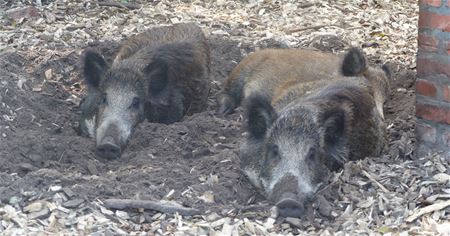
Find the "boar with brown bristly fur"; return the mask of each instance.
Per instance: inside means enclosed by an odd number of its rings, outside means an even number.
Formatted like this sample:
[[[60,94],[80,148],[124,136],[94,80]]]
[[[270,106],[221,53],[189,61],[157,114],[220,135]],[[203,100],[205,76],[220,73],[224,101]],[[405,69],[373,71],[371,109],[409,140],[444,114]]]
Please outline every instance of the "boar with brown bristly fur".
[[[347,161],[380,155],[385,145],[386,129],[383,116],[383,104],[387,98],[390,74],[387,67],[375,68],[367,66],[365,58],[360,50],[352,48],[342,57],[331,54],[312,51],[292,50],[271,50],[250,55],[233,72],[228,81],[222,105],[236,105],[243,99],[248,136],[240,150],[241,168],[252,184],[275,203],[281,216],[301,217],[304,213],[305,207],[332,171],[338,170]],[[294,61],[299,62],[296,68]]]
[[[307,49],[266,49],[251,53],[238,64],[232,71],[225,82],[223,90],[218,97],[219,113],[226,114],[230,113],[250,94],[256,91],[272,99],[274,97],[282,97],[285,92],[293,85],[302,84],[302,87],[296,92],[296,96],[304,94],[333,80],[341,79],[349,74],[354,74],[358,73],[362,76],[369,78],[375,83],[380,83],[384,86],[388,86],[384,79],[386,75],[384,71],[377,68],[367,67],[363,55],[359,54],[354,57],[362,56],[363,58],[347,58],[349,62],[359,61],[361,64],[349,64],[347,70],[342,68],[344,61],[344,55],[339,55]],[[377,104],[381,112],[382,106],[382,101],[388,94],[376,94]]]
[[[114,60],[113,65],[108,65],[101,55],[91,49],[86,50],[83,57],[84,69],[83,73],[88,87],[88,94],[81,104],[80,133],[96,138],[96,151],[99,156],[107,158],[119,158],[129,140],[136,126],[145,119],[149,121],[168,124],[181,120],[184,115],[189,115],[203,110],[208,96],[210,83],[210,52],[208,43],[201,29],[194,24],[186,23],[154,28],[129,38],[121,47]]]

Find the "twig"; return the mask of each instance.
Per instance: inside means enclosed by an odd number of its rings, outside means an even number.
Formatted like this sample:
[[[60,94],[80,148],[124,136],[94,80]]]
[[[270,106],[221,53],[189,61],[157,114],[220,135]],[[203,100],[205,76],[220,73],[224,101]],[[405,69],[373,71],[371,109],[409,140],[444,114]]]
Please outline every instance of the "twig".
[[[341,175],[343,174],[344,170],[341,170],[340,172],[336,174],[331,182],[327,185],[320,188],[319,189],[314,195],[312,198],[313,201],[315,201],[319,195],[323,194],[326,190],[338,182]]]
[[[163,202],[159,202],[148,200],[144,200],[122,199],[108,199],[104,201],[104,205],[108,208],[119,209],[132,208],[136,208],[136,209],[140,208],[153,210],[165,213],[170,214],[177,212],[181,215],[187,216],[194,215],[200,215],[200,210],[193,208],[188,208],[168,203]]]
[[[323,24],[323,25],[310,26],[306,27],[291,29],[292,30],[287,30],[287,33],[292,33],[299,32],[311,29],[317,29],[328,26],[332,26],[330,25]]]
[[[64,154],[65,154],[66,150],[64,150],[60,156],[59,160],[57,161],[60,162],[61,162],[62,159]]]
[[[425,201],[429,202],[430,203],[435,201],[439,198],[448,199],[450,199],[450,194],[435,194],[437,195],[433,195],[429,197],[427,197]]]
[[[386,188],[374,178],[366,171],[364,170],[362,170],[362,172],[366,177],[377,185],[383,192],[387,193],[391,192]]]
[[[420,209],[406,219],[406,222],[410,222],[409,223],[413,221],[419,217],[425,214],[440,210],[450,206],[450,200],[447,200],[447,201],[436,203],[432,205],[430,205]]]
[[[300,4],[299,3],[298,8],[307,8],[315,5],[315,3],[302,3],[304,4]]]
[[[98,4],[100,6],[116,7],[121,8],[127,8],[131,10],[133,10],[141,8],[141,6],[137,4],[127,3],[122,3],[110,1],[99,1]]]

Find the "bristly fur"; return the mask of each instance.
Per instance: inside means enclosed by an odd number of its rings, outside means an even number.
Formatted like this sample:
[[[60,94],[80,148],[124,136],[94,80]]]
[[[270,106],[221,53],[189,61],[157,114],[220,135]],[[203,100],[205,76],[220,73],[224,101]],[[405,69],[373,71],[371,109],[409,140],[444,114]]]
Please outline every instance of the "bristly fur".
[[[84,63],[83,73],[86,79],[88,86],[93,87],[98,87],[101,80],[108,67],[107,63],[101,55],[93,49],[89,48],[85,50],[82,60]]]
[[[193,23],[182,23],[169,26],[157,27],[128,38],[121,46],[112,65],[108,65],[100,54],[91,49],[87,49],[83,56],[83,71],[86,82],[89,88],[87,98],[81,107],[80,131],[84,134],[87,129],[82,126],[96,116],[96,120],[88,124],[95,123],[95,129],[97,148],[104,156],[118,156],[107,152],[111,150],[115,153],[120,153],[127,144],[135,128],[141,122],[146,119],[151,122],[164,123],[168,124],[181,120],[184,115],[190,115],[205,109],[210,89],[210,52],[207,40],[200,27]],[[108,149],[113,146],[120,146],[120,148]]]
[[[270,127],[270,126],[276,118],[276,113],[273,107],[271,106],[270,101],[267,97],[258,93],[256,93],[249,96],[246,105],[247,127],[249,131],[250,135],[257,139],[263,138],[266,132]]]
[[[392,74],[390,66],[386,63],[387,64],[383,64],[382,69],[385,73],[389,80],[390,79],[392,78]]]
[[[145,74],[150,78],[146,78],[149,80],[149,93],[152,94],[157,94],[161,92],[163,88],[167,86],[168,82],[168,71],[169,69],[167,63],[160,59],[161,58],[157,58],[151,62],[144,70],[144,74]]]
[[[366,63],[365,58],[363,54],[360,49],[356,48],[351,48],[345,56],[343,61],[342,70],[342,74],[345,76],[356,76],[362,73],[366,68]]]
[[[261,50],[246,57],[232,72],[227,80],[221,98],[227,99],[219,99],[219,110],[228,111],[232,110],[236,104],[230,103],[228,96],[239,102],[242,97],[246,114],[246,127],[249,134],[245,142],[241,145],[239,155],[242,169],[254,186],[262,190],[266,197],[275,203],[281,216],[290,216],[299,217],[303,214],[304,206],[318,189],[330,176],[330,171],[340,170],[347,161],[380,155],[383,149],[386,130],[383,118],[383,110],[378,108],[377,104],[381,104],[386,100],[385,86],[379,86],[381,80],[384,84],[387,73],[380,68],[367,67],[365,58],[359,49],[353,48],[344,56],[305,50]]]

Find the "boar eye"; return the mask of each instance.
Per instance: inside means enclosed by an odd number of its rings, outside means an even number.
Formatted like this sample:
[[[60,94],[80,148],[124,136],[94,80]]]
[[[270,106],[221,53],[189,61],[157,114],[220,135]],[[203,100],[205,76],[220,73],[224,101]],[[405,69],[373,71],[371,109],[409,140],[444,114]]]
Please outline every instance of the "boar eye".
[[[268,156],[270,160],[275,160],[279,158],[279,149],[277,145],[273,144],[271,144],[270,146],[269,144],[268,151]]]
[[[105,94],[103,94],[101,102],[104,106],[105,105],[109,102],[107,100],[107,95]]]
[[[86,101],[86,97],[84,97],[80,100],[79,105],[79,106],[83,106],[81,105]]]
[[[308,162],[311,163],[313,163],[318,160],[315,159],[317,159],[316,156],[316,149],[314,148],[310,148],[308,152],[307,157],[306,157]]]
[[[140,99],[138,97],[134,97],[132,102],[131,107],[137,109],[140,107]]]

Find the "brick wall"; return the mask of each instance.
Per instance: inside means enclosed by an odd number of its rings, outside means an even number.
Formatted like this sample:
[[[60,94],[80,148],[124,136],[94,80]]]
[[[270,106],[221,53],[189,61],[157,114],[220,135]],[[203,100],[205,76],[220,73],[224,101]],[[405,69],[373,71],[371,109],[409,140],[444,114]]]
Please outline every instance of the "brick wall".
[[[416,97],[416,109],[417,123],[416,127],[417,141],[417,155],[423,155],[431,151],[444,151],[444,154],[450,157],[450,0],[420,0],[418,45],[417,64]]]

